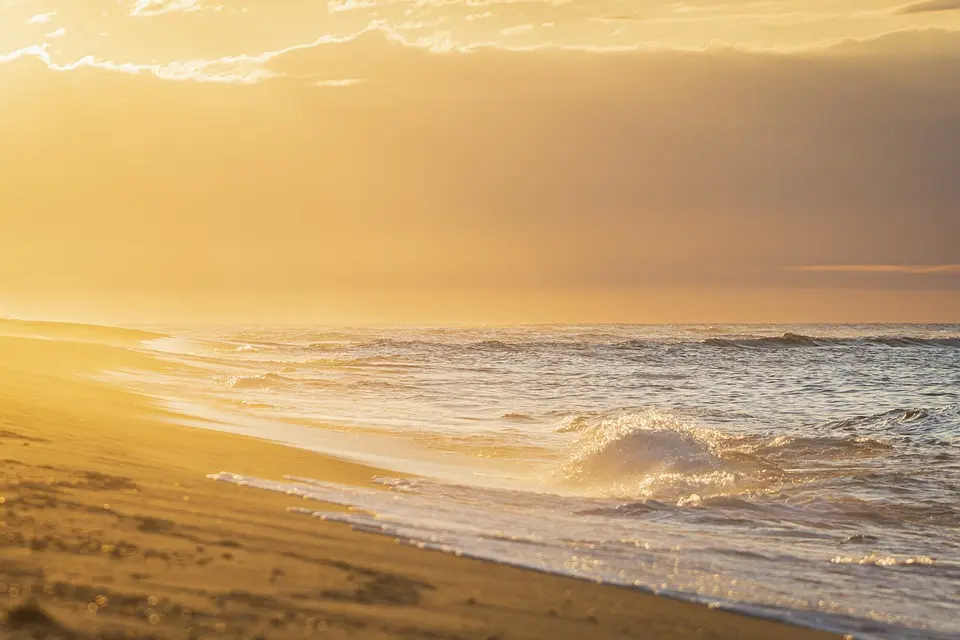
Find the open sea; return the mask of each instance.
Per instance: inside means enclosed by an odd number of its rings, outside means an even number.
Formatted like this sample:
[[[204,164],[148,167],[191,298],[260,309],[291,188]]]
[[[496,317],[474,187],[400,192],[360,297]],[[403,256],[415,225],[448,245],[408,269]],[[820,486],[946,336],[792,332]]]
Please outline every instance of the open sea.
[[[407,540],[419,546],[654,592],[866,638],[960,638],[960,325],[628,326],[618,325],[493,328],[162,328],[166,337],[144,342],[142,349],[170,363],[163,373],[118,371],[119,380],[188,414],[194,426],[238,432],[385,468],[379,489],[348,487],[307,478],[256,479],[213,468],[211,478],[353,507],[343,512],[322,512],[323,505],[304,499],[304,517],[318,516]]]

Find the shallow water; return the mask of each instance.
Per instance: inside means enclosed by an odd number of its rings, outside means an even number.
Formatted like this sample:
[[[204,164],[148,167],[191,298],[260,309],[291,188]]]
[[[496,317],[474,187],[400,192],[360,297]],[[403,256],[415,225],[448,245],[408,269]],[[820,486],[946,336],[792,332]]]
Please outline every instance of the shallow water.
[[[463,554],[632,586],[861,636],[960,638],[960,326],[558,326],[492,329],[335,329],[256,327],[238,330],[166,328],[173,337],[146,342],[144,349],[177,365],[173,373],[120,372],[126,382],[232,430],[370,463],[421,479],[379,478],[388,491],[354,488],[295,478],[280,483],[220,474],[214,477],[358,508],[326,517]]]

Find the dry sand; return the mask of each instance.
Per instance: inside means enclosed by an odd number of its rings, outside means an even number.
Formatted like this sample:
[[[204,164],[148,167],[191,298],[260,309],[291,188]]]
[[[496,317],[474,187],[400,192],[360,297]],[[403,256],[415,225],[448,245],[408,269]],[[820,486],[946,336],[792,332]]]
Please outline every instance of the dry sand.
[[[812,638],[833,636],[642,593],[416,549],[404,543],[285,511],[298,499],[206,480],[207,473],[223,470],[271,478],[294,474],[348,483],[367,483],[378,470],[252,439],[172,424],[167,414],[142,397],[88,377],[104,369],[163,366],[118,347],[144,336],[65,327],[2,323],[0,345],[0,636],[21,638],[149,637],[156,638],[478,638]],[[22,337],[39,334],[56,340]]]

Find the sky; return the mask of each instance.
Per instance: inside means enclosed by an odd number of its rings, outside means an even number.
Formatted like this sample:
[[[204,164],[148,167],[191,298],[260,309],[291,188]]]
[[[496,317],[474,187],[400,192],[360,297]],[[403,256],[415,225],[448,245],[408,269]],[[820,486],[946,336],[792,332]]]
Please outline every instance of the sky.
[[[100,321],[504,323],[535,322],[960,322],[960,0],[873,0],[228,0],[0,0],[0,314]]]

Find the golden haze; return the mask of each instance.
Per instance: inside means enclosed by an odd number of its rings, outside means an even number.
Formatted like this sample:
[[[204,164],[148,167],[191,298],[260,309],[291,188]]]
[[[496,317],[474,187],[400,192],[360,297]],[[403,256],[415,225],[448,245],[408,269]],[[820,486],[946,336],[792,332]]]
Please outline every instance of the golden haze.
[[[957,245],[960,189],[951,174],[960,156],[960,10],[885,0],[660,3],[636,2],[421,3],[399,0],[360,2],[30,1],[0,3],[0,313],[101,321],[499,322],[946,321],[960,319]]]

